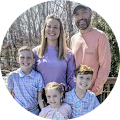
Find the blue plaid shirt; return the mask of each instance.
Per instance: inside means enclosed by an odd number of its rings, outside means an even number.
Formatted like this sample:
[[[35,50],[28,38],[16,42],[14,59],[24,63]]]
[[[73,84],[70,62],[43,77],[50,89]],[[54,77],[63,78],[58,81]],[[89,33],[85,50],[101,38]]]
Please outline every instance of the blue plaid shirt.
[[[66,93],[65,98],[65,102],[69,104],[71,106],[72,110],[71,118],[76,118],[81,116],[91,111],[97,107],[98,105],[99,107],[99,103],[97,99],[97,98],[94,93],[89,91],[88,89],[85,96],[83,99],[79,99],[76,95],[75,92],[75,88],[70,91]]]
[[[44,84],[41,74],[33,70],[32,70],[30,74],[27,75],[23,73],[21,69],[18,69],[18,70],[11,72],[8,77],[8,87],[9,89],[13,89],[15,96],[15,100],[22,106],[26,109],[28,109],[26,110],[32,109],[38,105],[38,91],[42,91],[43,87],[44,89]]]

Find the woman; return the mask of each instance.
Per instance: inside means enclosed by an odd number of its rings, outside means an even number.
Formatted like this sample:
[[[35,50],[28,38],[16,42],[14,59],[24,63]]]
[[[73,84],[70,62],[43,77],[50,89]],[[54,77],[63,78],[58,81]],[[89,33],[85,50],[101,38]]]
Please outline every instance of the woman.
[[[42,74],[45,84],[45,86],[50,82],[64,83],[65,85],[65,90],[68,91],[70,86],[71,89],[75,87],[75,84],[73,80],[74,75],[75,65],[73,54],[71,52],[66,46],[66,41],[64,35],[64,33],[61,21],[60,20],[56,15],[53,14],[48,16],[47,17],[44,25],[42,38],[41,45],[34,48],[33,50],[35,58],[36,61],[34,66],[33,67],[34,69]]]

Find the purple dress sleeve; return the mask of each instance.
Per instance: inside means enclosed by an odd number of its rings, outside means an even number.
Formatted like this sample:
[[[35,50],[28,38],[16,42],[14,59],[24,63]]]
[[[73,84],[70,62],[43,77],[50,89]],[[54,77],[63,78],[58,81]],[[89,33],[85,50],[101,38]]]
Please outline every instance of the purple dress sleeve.
[[[67,50],[68,52],[67,61],[68,59],[67,64],[67,82],[71,89],[73,89],[76,85],[76,84],[73,79],[74,79],[75,75],[75,60],[73,55],[71,51],[72,50],[67,49],[69,50]]]

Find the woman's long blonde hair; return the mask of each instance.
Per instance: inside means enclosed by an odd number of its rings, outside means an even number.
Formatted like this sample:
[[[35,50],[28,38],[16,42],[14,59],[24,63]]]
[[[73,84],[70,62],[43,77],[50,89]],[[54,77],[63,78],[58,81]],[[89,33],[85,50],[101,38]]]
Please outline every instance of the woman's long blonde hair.
[[[66,58],[67,54],[66,39],[65,40],[64,32],[61,20],[60,19],[57,15],[53,14],[52,14],[48,16],[47,16],[44,24],[42,38],[41,45],[39,49],[38,54],[39,58],[43,58],[44,55],[47,50],[47,38],[45,38],[45,31],[48,20],[52,18],[58,20],[60,24],[60,34],[58,38],[58,42],[56,43],[58,43],[56,47],[58,51],[58,56],[57,56],[59,61],[60,60],[61,60]]]

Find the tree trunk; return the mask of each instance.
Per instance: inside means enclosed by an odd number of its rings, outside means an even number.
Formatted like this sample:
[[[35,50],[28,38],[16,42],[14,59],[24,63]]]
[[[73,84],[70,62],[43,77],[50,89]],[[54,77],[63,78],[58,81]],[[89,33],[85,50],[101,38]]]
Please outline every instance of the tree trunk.
[[[18,29],[19,37],[23,36],[22,35],[21,27],[20,26],[20,22],[21,18],[20,17],[16,19],[18,20],[16,20]]]
[[[33,12],[33,8],[30,8],[31,17],[33,26],[33,34],[36,39],[37,37],[36,29],[35,22],[34,14],[37,14]]]
[[[69,36],[67,43],[68,41],[68,47],[70,47],[70,40],[73,34],[73,28],[72,21],[71,8],[71,2],[70,1],[66,1],[67,15],[67,21],[68,25],[67,30],[68,38]]]
[[[30,18],[28,10],[27,9],[26,14],[28,25],[28,45],[31,46],[32,37],[31,33],[31,29]]]

